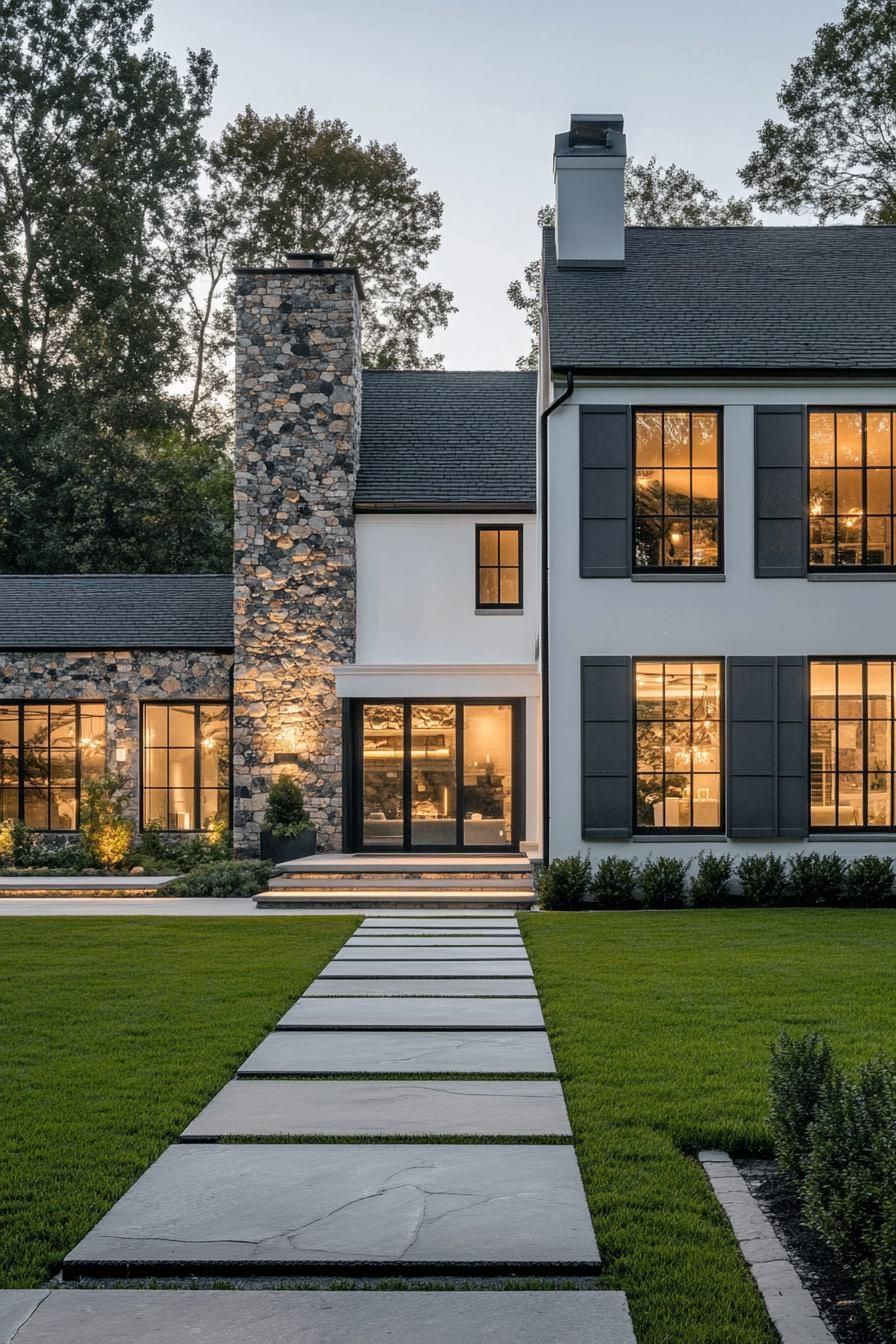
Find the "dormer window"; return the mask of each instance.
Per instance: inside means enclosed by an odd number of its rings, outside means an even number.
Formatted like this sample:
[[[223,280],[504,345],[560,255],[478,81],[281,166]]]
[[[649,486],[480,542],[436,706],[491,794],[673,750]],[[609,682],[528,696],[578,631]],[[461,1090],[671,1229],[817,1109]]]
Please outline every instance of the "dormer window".
[[[893,458],[894,414],[891,410],[813,410],[809,412],[809,569],[815,571],[867,570],[878,571],[895,569],[893,536],[894,513]]]

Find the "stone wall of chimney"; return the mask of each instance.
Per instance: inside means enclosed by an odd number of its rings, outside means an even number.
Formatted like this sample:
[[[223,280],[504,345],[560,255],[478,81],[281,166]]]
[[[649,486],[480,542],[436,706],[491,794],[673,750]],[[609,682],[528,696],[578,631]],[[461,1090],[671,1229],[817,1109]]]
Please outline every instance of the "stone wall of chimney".
[[[353,502],[358,463],[361,399],[359,286],[352,271],[329,268],[240,272],[236,284],[236,358],[234,666],[234,839],[240,852],[256,852],[269,788],[276,773],[275,754],[297,756],[299,764],[282,767],[297,773],[322,849],[342,847],[342,722],[332,666],[354,660],[356,584]]]

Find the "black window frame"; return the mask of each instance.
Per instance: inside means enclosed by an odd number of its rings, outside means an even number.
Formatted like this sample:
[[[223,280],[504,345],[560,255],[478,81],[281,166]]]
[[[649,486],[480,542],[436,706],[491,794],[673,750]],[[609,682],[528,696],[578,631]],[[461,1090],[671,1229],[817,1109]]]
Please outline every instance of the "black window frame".
[[[868,665],[874,663],[889,663],[891,667],[891,749],[896,740],[896,697],[893,693],[896,688],[896,654],[842,655],[811,655],[807,661],[807,683],[808,779],[807,783],[808,803],[808,830],[811,835],[836,834],[840,836],[862,835],[888,837],[896,833],[896,755],[890,772],[890,808],[892,820],[888,826],[868,825],[868,778],[873,772],[868,766]],[[815,719],[812,710],[812,669],[814,664],[832,664],[855,664],[862,668],[862,716],[860,720],[843,717],[843,721],[862,724],[862,755],[863,765],[861,771],[829,770],[835,781],[834,802],[834,823],[813,825],[812,814],[812,732]],[[862,807],[863,825],[840,825],[837,819],[839,812],[839,777],[843,774],[861,774],[863,782],[862,793]],[[835,740],[839,740],[840,713],[836,712],[834,718],[822,720],[835,724]],[[839,711],[839,695],[835,689],[835,711]]]
[[[896,405],[824,405],[814,404],[806,407],[805,434],[805,504],[807,519],[806,542],[806,573],[811,574],[896,574]],[[838,414],[860,414],[862,418],[862,489],[861,539],[862,561],[861,565],[819,565],[812,562],[813,544],[811,538],[812,514],[811,478],[813,470],[831,470],[834,476],[833,514],[823,516],[832,518],[834,525],[834,557],[839,551],[837,501],[839,472],[857,469],[838,466],[836,458],[837,436],[837,418]],[[868,544],[868,504],[867,419],[868,414],[889,414],[891,418],[891,459],[890,472],[891,490],[890,535],[891,563],[887,565],[871,565],[867,564]],[[834,416],[834,463],[832,467],[813,467],[811,449],[812,442],[811,431],[813,414],[827,414]],[[887,517],[875,513],[873,517]]]
[[[24,757],[26,748],[24,722],[26,709],[46,709],[49,723],[49,708],[73,708],[75,712],[75,782],[73,790],[65,789],[67,793],[73,792],[75,803],[75,824],[72,828],[46,827],[32,827],[36,831],[44,834],[75,835],[80,828],[81,816],[82,761],[81,730],[81,708],[102,708],[104,718],[103,771],[107,765],[108,735],[108,706],[105,700],[92,698],[83,700],[67,698],[58,700],[38,699],[0,699],[0,707],[7,708],[12,707],[18,709],[17,782],[18,802],[16,819],[25,822],[25,797],[27,791],[24,764]],[[40,789],[47,795],[47,818],[49,824],[52,814],[50,800],[52,781],[49,761],[54,749],[47,739],[48,769],[45,789]],[[70,748],[56,748],[56,750],[73,750]]]
[[[631,674],[632,723],[631,730],[632,776],[632,834],[639,837],[662,836],[725,835],[727,826],[726,813],[727,791],[726,740],[727,733],[726,710],[726,659],[718,654],[668,657],[654,654],[631,655]],[[693,665],[699,663],[717,663],[719,668],[719,822],[717,826],[644,827],[638,824],[638,728],[639,722],[637,710],[637,677],[639,664],[650,663]],[[692,768],[689,773],[693,785],[694,772]]]
[[[661,405],[639,405],[631,407],[630,447],[631,463],[631,523],[630,556],[631,572],[632,576],[651,575],[688,577],[724,574],[724,407],[719,405]],[[637,418],[639,414],[686,414],[690,416],[712,414],[716,417],[717,529],[717,563],[713,566],[673,566],[661,564],[655,567],[637,564],[637,525],[639,518],[659,517],[661,524],[667,515],[662,507],[658,516],[639,512],[637,505],[638,488],[636,448],[637,440]],[[695,515],[693,508],[693,463],[691,454],[689,499],[690,505],[688,520],[692,535]],[[689,426],[691,445],[693,441],[692,421]],[[665,473],[665,462],[660,469]]]
[[[475,606],[477,611],[483,612],[506,611],[519,611],[523,609],[524,594],[523,585],[523,543],[524,529],[522,524],[501,524],[483,523],[476,525],[475,534],[476,581]],[[517,570],[518,600],[514,602],[501,602],[500,597],[500,577],[502,569]],[[497,566],[483,565],[481,559],[481,534],[485,532],[496,532],[498,536],[498,562]],[[512,532],[517,535],[517,565],[501,565],[501,536],[504,532],[508,533]],[[484,601],[482,597],[482,574],[484,570],[496,570],[498,574],[498,588],[499,600],[495,602]]]
[[[194,773],[192,788],[194,815],[198,819],[201,815],[201,711],[204,706],[225,706],[227,710],[228,739],[227,746],[228,771],[227,776],[227,806],[225,810],[229,830],[232,826],[234,800],[233,793],[233,703],[228,698],[211,696],[198,698],[158,699],[141,700],[139,707],[139,762],[138,781],[140,829],[144,830],[149,823],[146,814],[146,789],[156,792],[170,794],[171,784],[161,787],[145,785],[145,769],[144,762],[146,709],[150,707],[192,707],[194,711]],[[165,828],[160,828],[163,834],[174,836],[186,836],[207,834],[201,827],[185,830]],[[173,749],[169,746],[160,749],[167,752]]]

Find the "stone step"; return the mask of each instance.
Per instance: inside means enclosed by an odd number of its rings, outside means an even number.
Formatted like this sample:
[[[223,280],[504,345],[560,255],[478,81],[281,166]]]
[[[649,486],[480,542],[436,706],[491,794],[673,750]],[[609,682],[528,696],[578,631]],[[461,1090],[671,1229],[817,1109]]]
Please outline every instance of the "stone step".
[[[453,893],[435,891],[431,892],[386,890],[374,892],[369,890],[357,892],[350,888],[346,890],[266,890],[255,895],[254,900],[257,908],[327,908],[356,910],[401,909],[417,911],[436,909],[454,910],[495,909],[504,912],[530,909],[534,900],[532,892],[466,891]]]
[[[409,876],[396,882],[393,876],[374,876],[360,875],[349,880],[341,877],[310,875],[299,878],[279,874],[269,880],[269,890],[297,891],[337,891],[342,890],[378,892],[392,890],[426,892],[490,891],[497,890],[501,893],[533,892],[533,883],[525,878],[509,877],[490,884],[480,876],[474,874],[468,878],[429,878]]]
[[[476,1075],[537,1074],[555,1076],[554,1061],[546,1032],[538,1030],[348,1030],[274,1031],[263,1040],[237,1070],[237,1077],[317,1076],[324,1075],[465,1074]]]
[[[229,1082],[181,1134],[181,1141],[204,1141],[225,1136],[257,1137],[290,1136],[407,1138],[488,1136],[529,1137],[538,1135],[570,1138],[571,1131],[561,1087],[557,1081],[347,1080],[247,1080]]]
[[[288,861],[275,866],[278,873],[310,874],[327,872],[351,877],[360,873],[457,876],[478,875],[531,875],[532,869],[528,860],[518,855],[476,857],[468,855],[360,855],[356,856],[320,854],[303,859]]]
[[[572,1145],[530,1144],[239,1144],[173,1144],[135,1183],[63,1261],[63,1279],[110,1277],[331,1273],[351,1274],[592,1275],[600,1268],[600,1257]]]
[[[186,1344],[316,1344],[454,1344],[487,1340],[489,1344],[636,1344],[625,1296],[619,1292],[456,1291],[450,1292],[257,1291],[67,1290],[46,1293],[29,1320],[15,1336],[16,1344]]]

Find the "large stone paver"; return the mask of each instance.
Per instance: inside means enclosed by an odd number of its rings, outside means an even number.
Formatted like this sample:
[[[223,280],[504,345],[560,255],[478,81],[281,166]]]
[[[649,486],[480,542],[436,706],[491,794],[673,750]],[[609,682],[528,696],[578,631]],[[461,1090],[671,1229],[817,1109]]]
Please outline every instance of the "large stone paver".
[[[461,919],[446,915],[440,918],[426,918],[414,919],[409,916],[389,918],[381,917],[366,919],[358,931],[368,935],[399,932],[434,933],[480,932],[485,933],[519,933],[519,926],[516,920],[511,918],[491,920],[485,917],[465,918]]]
[[[188,1273],[320,1271],[324,1268],[385,1274],[408,1266],[432,1272],[592,1273],[599,1267],[599,1256],[573,1148],[567,1145],[287,1144],[175,1144],[158,1159],[65,1259],[62,1273],[68,1281],[83,1274]]]
[[[15,1344],[335,1344],[635,1344],[625,1298],[620,1292],[412,1292],[166,1291],[70,1290],[50,1293]]]
[[[538,1000],[459,998],[445,1000],[429,997],[380,998],[371,1000],[350,997],[345,999],[302,999],[285,1013],[276,1025],[278,1030],[327,1029],[426,1029],[430,1030],[531,1029],[545,1026]]]
[[[304,1135],[389,1137],[454,1136],[493,1136],[570,1135],[570,1126],[559,1081],[508,1081],[274,1080],[255,1079],[228,1083],[184,1131],[183,1138],[238,1136]]]
[[[303,998],[329,996],[372,996],[497,997],[518,996],[530,998],[538,997],[532,978],[430,979],[364,979],[332,978],[315,980],[304,993]]]
[[[440,959],[462,961],[491,960],[527,960],[523,945],[513,946],[446,948],[439,946],[432,946],[420,939],[413,947],[390,948],[386,956],[394,961]],[[377,945],[356,945],[339,950],[332,960],[331,965],[348,961],[378,960],[384,958],[384,951]]]
[[[397,934],[388,938],[382,935],[364,936],[356,935],[347,940],[343,947],[346,952],[359,948],[375,949],[384,948],[422,948],[436,950],[443,948],[496,948],[517,950],[521,955],[525,955],[525,948],[522,938],[513,935],[491,936],[458,935],[454,937],[428,934],[404,936]]]
[[[239,1075],[375,1073],[543,1073],[554,1074],[554,1063],[546,1033],[539,1031],[486,1032],[410,1031],[326,1031],[274,1032],[264,1039],[238,1070]]]
[[[20,1329],[36,1310],[47,1294],[48,1289],[20,1290],[0,1290],[0,1344],[9,1344],[14,1337],[21,1338]]]
[[[386,956],[384,949],[379,960],[341,960],[335,957],[321,972],[320,979],[333,980],[340,978],[385,978],[420,977],[429,978],[452,977],[525,977],[531,975],[531,967],[527,960],[517,959],[463,960],[431,959],[397,960]]]

